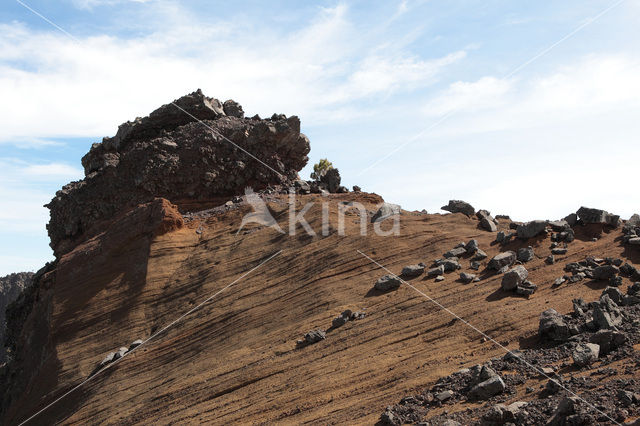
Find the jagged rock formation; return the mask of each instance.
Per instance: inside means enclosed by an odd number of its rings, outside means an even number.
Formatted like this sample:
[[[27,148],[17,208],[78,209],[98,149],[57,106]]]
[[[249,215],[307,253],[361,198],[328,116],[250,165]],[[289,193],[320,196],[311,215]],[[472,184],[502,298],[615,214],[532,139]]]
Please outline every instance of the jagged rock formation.
[[[70,183],[61,189],[47,206],[50,210],[51,218],[47,228],[55,254],[59,256],[67,252],[78,243],[78,238],[89,231],[99,223],[137,205],[162,197],[180,205],[182,200],[203,200],[239,194],[248,186],[258,189],[277,184],[288,184],[297,178],[297,172],[308,162],[309,139],[300,132],[300,119],[295,116],[273,115],[270,119],[244,118],[242,107],[234,101],[227,101],[223,104],[216,99],[207,97],[199,90],[155,110],[147,117],[122,124],[114,136],[94,145],[82,160],[85,172],[84,180]]]
[[[5,332],[6,328],[5,313],[7,306],[15,300],[21,294],[23,290],[31,285],[33,273],[29,272],[23,272],[19,273],[14,273],[0,278],[0,364],[2,364],[5,360],[6,355],[4,347]]]

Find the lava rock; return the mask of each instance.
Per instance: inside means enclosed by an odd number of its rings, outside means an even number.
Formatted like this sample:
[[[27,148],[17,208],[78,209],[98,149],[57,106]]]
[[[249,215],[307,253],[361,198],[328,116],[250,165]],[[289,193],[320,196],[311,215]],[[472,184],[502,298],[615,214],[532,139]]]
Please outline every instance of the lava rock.
[[[387,203],[383,203],[377,211],[371,218],[371,223],[380,222],[392,216],[400,214],[401,207],[399,205]]]
[[[378,279],[374,285],[375,289],[382,291],[387,291],[391,290],[396,289],[401,285],[402,281],[397,276],[389,274],[390,275],[385,275]]]
[[[517,254],[517,260],[521,262],[528,262],[534,259],[534,252],[533,247],[529,246],[527,247],[518,249]]]
[[[401,272],[401,276],[405,277],[410,278],[416,277],[420,275],[424,272],[425,266],[425,265],[421,263],[419,264],[410,265],[403,267],[403,268]]]
[[[572,357],[575,365],[579,367],[583,367],[589,365],[598,359],[600,351],[600,346],[596,344],[592,343],[587,343],[583,344],[581,343],[576,346],[572,353]]]
[[[593,278],[596,280],[609,280],[613,277],[619,273],[619,268],[613,265],[604,265],[596,267],[593,271]]]
[[[611,214],[604,210],[582,207],[577,211],[577,215],[582,222],[586,224],[594,223],[599,224],[604,224],[609,225],[614,227],[618,227],[621,222],[619,216]]]
[[[490,398],[503,392],[506,387],[504,382],[500,376],[496,375],[476,385],[470,390],[468,395],[470,399],[481,400],[485,400]]]
[[[508,251],[500,253],[490,260],[487,266],[488,269],[499,270],[505,267],[511,266],[515,263],[516,259],[516,253],[512,251]]]
[[[503,290],[507,291],[511,291],[516,289],[518,285],[524,282],[528,276],[528,272],[525,267],[521,265],[517,265],[507,272],[503,277],[501,285]]]
[[[518,238],[523,239],[527,239],[532,238],[542,233],[544,233],[548,222],[541,220],[535,220],[530,222],[519,225],[516,230]]]
[[[441,207],[442,210],[448,211],[452,213],[462,213],[468,216],[473,216],[475,212],[475,208],[468,203],[461,200],[450,200],[448,205]]]
[[[467,284],[470,283],[476,279],[476,275],[462,272],[460,275],[460,279],[462,282]]]
[[[304,335],[304,340],[306,344],[311,344],[316,343],[326,338],[326,333],[324,330],[318,329],[317,330],[313,330],[308,332]]]
[[[567,340],[571,335],[569,327],[562,316],[558,312],[553,309],[549,309],[541,313],[539,323],[539,329],[538,333],[540,338],[554,341],[563,342]]]

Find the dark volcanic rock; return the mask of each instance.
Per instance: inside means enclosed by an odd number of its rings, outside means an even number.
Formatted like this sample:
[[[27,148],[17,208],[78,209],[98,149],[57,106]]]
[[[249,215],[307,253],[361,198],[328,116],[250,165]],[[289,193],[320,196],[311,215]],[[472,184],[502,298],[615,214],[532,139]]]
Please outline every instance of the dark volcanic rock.
[[[475,210],[473,206],[466,202],[461,200],[450,200],[448,205],[441,207],[442,210],[448,211],[452,213],[462,213],[468,216],[471,216],[475,214]]]
[[[33,276],[35,274],[28,272],[22,272],[20,273],[14,273],[0,278],[0,365],[5,359],[5,350],[4,346],[5,330],[5,315],[7,306],[15,300],[16,300],[23,290],[31,285]]]
[[[291,184],[297,177],[297,172],[308,162],[309,140],[300,131],[300,120],[295,116],[276,115],[266,120],[244,119],[241,106],[233,101],[227,101],[224,106],[216,99],[206,97],[198,90],[156,110],[147,117],[122,124],[115,136],[94,145],[82,160],[86,175],[85,179],[64,186],[47,206],[50,210],[51,219],[47,227],[55,255],[59,256],[73,248],[78,238],[100,222],[109,219],[130,208],[158,197],[166,198],[180,205],[180,201],[203,200],[239,194],[248,186],[259,189],[278,184]]]
[[[606,224],[614,227],[618,227],[621,221],[619,216],[611,214],[604,210],[582,207],[577,211],[577,215],[583,223],[587,224],[592,223]]]

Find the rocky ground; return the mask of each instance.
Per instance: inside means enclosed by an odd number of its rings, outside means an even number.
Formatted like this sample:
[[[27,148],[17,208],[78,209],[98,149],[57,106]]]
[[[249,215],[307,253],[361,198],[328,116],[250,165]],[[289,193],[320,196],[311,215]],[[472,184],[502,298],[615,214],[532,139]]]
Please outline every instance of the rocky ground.
[[[52,201],[49,230],[57,259],[33,276],[33,283],[7,310],[9,362],[0,369],[1,422],[16,425],[84,381],[92,379],[38,416],[34,424],[139,423],[364,424],[386,423],[463,424],[577,424],[633,422],[639,416],[638,393],[639,250],[640,216],[625,221],[606,211],[584,207],[560,220],[535,220],[524,224],[453,199],[444,208],[446,215],[406,211],[356,187],[349,193],[335,169],[310,182],[297,177],[310,149],[295,117],[245,118],[239,103],[220,102],[197,91],[174,102],[191,114],[179,115],[171,103],[140,119],[122,125],[115,136],[95,145],[83,160],[87,177],[62,189]],[[278,165],[276,174],[263,171],[225,141],[224,136]],[[290,192],[296,193],[294,212],[310,205],[304,216],[312,233],[297,225],[292,232],[279,232],[272,225],[289,230]],[[246,222],[261,204],[274,223]],[[168,329],[164,327],[214,294],[215,298]],[[375,230],[392,229],[397,218],[398,233],[384,236]]]

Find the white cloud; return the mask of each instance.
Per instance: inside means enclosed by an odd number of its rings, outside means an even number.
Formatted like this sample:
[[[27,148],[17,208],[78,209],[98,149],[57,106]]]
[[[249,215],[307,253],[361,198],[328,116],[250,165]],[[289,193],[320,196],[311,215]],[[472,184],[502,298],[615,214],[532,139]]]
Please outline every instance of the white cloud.
[[[498,79],[494,77],[484,77],[472,82],[459,81],[450,85],[448,89],[427,102],[423,108],[423,113],[430,117],[438,117],[452,110],[452,120],[456,121],[455,128],[447,124],[440,126],[435,133],[445,134],[466,134],[551,125],[576,117],[599,116],[614,111],[637,109],[640,105],[640,58],[622,54],[614,55],[601,54],[588,56],[570,65],[563,66],[549,75],[527,79]]]
[[[104,136],[114,134],[119,123],[144,114],[188,92],[201,88],[209,95],[225,99],[232,97],[243,104],[249,114],[271,115],[274,111],[301,115],[307,124],[336,118],[335,111],[350,109],[354,103],[366,97],[389,94],[401,90],[433,83],[446,68],[465,56],[460,52],[433,59],[418,58],[401,50],[385,55],[393,47],[388,38],[383,39],[386,46],[358,35],[349,20],[347,6],[339,5],[333,8],[323,9],[303,28],[294,32],[280,35],[267,28],[247,30],[246,23],[230,21],[223,24],[196,25],[192,20],[134,39],[100,36],[84,38],[78,43],[61,33],[33,31],[18,23],[0,25],[0,93],[4,94],[0,108],[0,143],[18,139],[69,136]],[[181,22],[183,15],[175,13],[177,21]]]
[[[83,176],[83,171],[75,167],[66,164],[58,163],[51,163],[49,164],[45,164],[31,165],[27,166],[22,170],[22,174],[26,177],[34,179],[48,179],[52,178],[63,179],[81,179]]]
[[[389,201],[396,201],[409,208],[436,211],[451,198],[466,199],[479,208],[484,208],[522,220],[560,218],[583,205],[610,210],[626,218],[640,209],[629,185],[637,180],[637,160],[640,156],[640,122],[637,117],[640,106],[640,58],[629,54],[602,54],[588,56],[543,75],[505,80],[487,76],[471,81],[458,81],[423,104],[422,113],[428,119],[425,128],[449,111],[454,111],[447,119],[380,166],[385,168],[384,179],[379,179],[374,172],[368,174],[373,190],[394,197]]]

